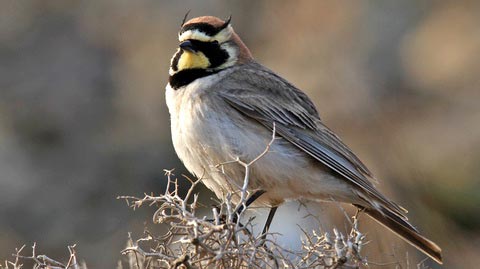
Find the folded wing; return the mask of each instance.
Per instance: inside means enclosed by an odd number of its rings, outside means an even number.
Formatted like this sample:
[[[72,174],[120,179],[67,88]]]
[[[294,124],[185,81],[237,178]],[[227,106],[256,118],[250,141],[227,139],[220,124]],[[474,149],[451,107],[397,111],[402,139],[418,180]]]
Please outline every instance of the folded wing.
[[[374,186],[370,180],[373,179],[372,174],[366,167],[344,143],[330,130],[322,123],[315,107],[309,98],[301,91],[277,75],[257,63],[255,68],[242,68],[230,74],[228,84],[222,84],[222,90],[219,94],[230,105],[241,113],[255,120],[271,130],[274,122],[276,127],[276,133],[312,157],[325,165],[362,190],[362,195],[366,195],[374,201],[391,210],[402,219],[408,219],[404,216],[405,210],[383,196]]]

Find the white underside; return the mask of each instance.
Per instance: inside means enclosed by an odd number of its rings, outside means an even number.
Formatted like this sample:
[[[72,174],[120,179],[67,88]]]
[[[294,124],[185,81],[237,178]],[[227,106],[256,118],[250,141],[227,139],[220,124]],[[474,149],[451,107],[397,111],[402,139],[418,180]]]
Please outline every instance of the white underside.
[[[244,162],[249,162],[263,152],[271,139],[272,133],[261,125],[246,118],[235,111],[214,94],[209,93],[209,87],[218,81],[219,76],[215,75],[198,79],[186,86],[176,90],[167,85],[166,90],[166,99],[171,117],[171,127],[173,144],[178,155],[189,171],[202,180],[207,187],[214,191],[219,198],[223,198],[227,192],[238,192],[243,183],[246,168],[237,163],[221,164],[239,159]],[[260,203],[270,205],[277,205],[288,199],[330,200],[333,196],[337,201],[352,202],[357,199],[350,185],[327,172],[322,164],[314,160],[285,140],[278,138],[272,145],[270,151],[252,166],[250,172],[250,190],[261,189],[267,192],[261,196]],[[227,71],[218,74],[226,75]]]

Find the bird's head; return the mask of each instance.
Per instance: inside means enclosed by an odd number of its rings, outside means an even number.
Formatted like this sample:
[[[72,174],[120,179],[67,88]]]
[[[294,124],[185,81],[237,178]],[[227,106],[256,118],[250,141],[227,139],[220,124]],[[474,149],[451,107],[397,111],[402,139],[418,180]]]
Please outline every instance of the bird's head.
[[[252,57],[250,52],[234,31],[231,25],[231,18],[224,21],[216,17],[210,16],[204,16],[195,18],[183,23],[179,34],[179,47],[172,59],[169,74],[172,76],[180,72],[188,70],[208,71],[211,72],[219,71],[228,67],[250,61]]]

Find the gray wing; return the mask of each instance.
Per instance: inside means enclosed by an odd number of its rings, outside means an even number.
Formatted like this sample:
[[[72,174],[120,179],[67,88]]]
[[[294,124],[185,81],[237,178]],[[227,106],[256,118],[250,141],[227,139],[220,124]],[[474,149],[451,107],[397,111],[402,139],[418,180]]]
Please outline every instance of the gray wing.
[[[314,105],[308,97],[301,91],[263,66],[253,62],[242,66],[228,76],[228,81],[221,81],[223,89],[219,93],[226,102],[241,113],[256,120],[270,130],[275,122],[276,133],[317,160],[333,170],[358,187],[365,193],[394,211],[401,216],[403,210],[397,205],[385,198],[371,183],[372,174],[366,167],[344,143],[330,130],[322,123]]]

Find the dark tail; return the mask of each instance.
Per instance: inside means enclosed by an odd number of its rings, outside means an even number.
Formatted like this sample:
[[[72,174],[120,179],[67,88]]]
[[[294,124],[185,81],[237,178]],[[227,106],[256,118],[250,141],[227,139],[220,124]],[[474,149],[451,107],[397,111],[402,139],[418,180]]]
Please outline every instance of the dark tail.
[[[394,213],[390,210],[384,207],[381,207],[380,210],[369,208],[362,207],[357,205],[358,208],[362,210],[378,222],[388,228],[392,231],[424,253],[440,264],[442,264],[441,248],[438,245],[421,235],[419,233],[406,219]]]

